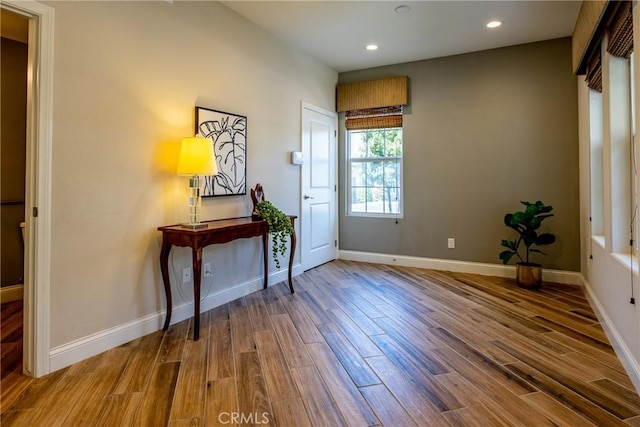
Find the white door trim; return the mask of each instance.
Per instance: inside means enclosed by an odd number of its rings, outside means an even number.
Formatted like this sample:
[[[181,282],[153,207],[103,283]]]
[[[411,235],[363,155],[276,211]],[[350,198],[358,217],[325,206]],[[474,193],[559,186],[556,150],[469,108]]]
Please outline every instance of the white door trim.
[[[337,133],[338,125],[338,115],[335,111],[330,111],[303,101],[301,103],[301,118],[300,116],[301,129],[300,146],[303,150],[304,132],[304,113],[305,109],[333,118],[334,122],[334,128]],[[334,151],[334,158],[330,160],[334,162],[334,181],[336,185],[336,190],[334,193],[334,197],[335,233],[334,238],[338,243],[335,249],[334,259],[337,259],[339,254],[339,243],[338,239],[339,234],[338,197],[337,188],[339,188],[338,183],[338,169],[337,158],[338,154],[337,139],[337,134],[336,136],[336,148]],[[300,177],[300,205],[299,210],[301,214],[300,223],[300,229],[302,232],[304,218],[303,207],[303,175],[301,172]],[[303,270],[305,269],[304,251],[301,249],[305,246],[302,243],[306,237],[301,231],[300,242],[300,255],[301,257],[300,264]],[[307,159],[302,160],[307,162]]]
[[[26,375],[40,377],[50,372],[49,350],[50,346],[50,309],[51,211],[53,92],[54,9],[38,2],[27,1],[3,0],[2,7],[30,18],[29,25],[27,115],[26,215],[25,268],[24,311],[24,345],[23,368]],[[37,218],[32,214],[37,208]]]

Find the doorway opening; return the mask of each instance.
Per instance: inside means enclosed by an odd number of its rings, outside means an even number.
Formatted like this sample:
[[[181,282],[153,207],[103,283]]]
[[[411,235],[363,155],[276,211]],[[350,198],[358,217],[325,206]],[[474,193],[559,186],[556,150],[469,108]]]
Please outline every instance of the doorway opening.
[[[51,169],[52,149],[54,8],[34,1],[4,0],[0,4],[3,32],[7,26],[5,11],[17,15],[28,22],[26,90],[26,136],[24,186],[24,204],[21,208],[24,214],[23,275],[23,341],[22,374],[39,377],[50,373],[49,351],[50,347],[49,314],[51,239]],[[4,79],[4,61],[3,57],[3,75]],[[4,162],[2,174],[4,180]]]
[[[29,19],[25,16],[2,9],[0,19],[2,23],[0,27],[0,108],[2,112],[0,120],[0,216],[1,220],[0,241],[0,293],[2,329],[0,333],[2,351],[1,376],[3,380],[10,372],[22,373],[23,345],[23,305],[25,262],[24,250],[26,197],[27,93]]]

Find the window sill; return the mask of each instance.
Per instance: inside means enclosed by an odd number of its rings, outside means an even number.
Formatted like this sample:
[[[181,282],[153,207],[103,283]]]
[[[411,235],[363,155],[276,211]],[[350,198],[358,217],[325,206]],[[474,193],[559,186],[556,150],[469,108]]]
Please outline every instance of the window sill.
[[[367,213],[357,213],[359,212],[353,213],[350,212],[346,214],[346,216],[351,217],[362,217],[369,218],[392,219],[404,219],[404,216],[401,214],[389,214]]]
[[[617,261],[624,267],[637,274],[639,273],[638,260],[637,256],[629,254],[621,253],[612,253],[612,257]]]
[[[599,245],[604,249],[605,247],[605,237],[601,235],[594,235],[591,237],[593,241]]]

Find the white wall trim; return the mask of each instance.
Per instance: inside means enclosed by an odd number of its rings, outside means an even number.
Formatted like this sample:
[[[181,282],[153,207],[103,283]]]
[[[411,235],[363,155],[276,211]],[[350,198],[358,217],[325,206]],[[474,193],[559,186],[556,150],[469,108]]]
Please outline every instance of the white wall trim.
[[[640,366],[636,360],[620,334],[618,332],[612,320],[610,319],[601,303],[585,277],[580,275],[581,285],[585,290],[586,295],[598,318],[618,357],[621,361],[637,391],[640,392]]]
[[[50,370],[48,353],[50,349],[50,315],[51,209],[53,100],[54,8],[34,1],[3,0],[2,7],[29,17],[29,42],[28,65],[30,75],[27,98],[27,162],[26,185],[26,211],[31,213],[35,206],[38,210],[37,218],[27,215],[26,221],[24,311],[24,346],[23,369],[25,374],[38,377],[48,374]]]
[[[54,348],[49,353],[49,365],[52,372],[58,370],[105,351],[161,329],[165,318],[166,310],[162,310],[123,324],[99,332]],[[263,285],[263,278],[259,277],[209,295],[201,301],[201,312],[205,312],[226,303],[261,289]],[[187,302],[175,307],[172,313],[172,325],[193,316],[193,302]],[[269,274],[269,284],[272,285],[287,280],[288,268]],[[293,275],[297,276],[303,273],[301,264],[293,265]]]
[[[19,284],[17,285],[6,286],[0,288],[0,303],[4,303],[18,300],[23,299],[23,295],[24,285]]]
[[[511,278],[515,278],[516,274],[516,270],[514,266],[508,265],[494,264],[430,258],[363,252],[355,251],[339,250],[339,259],[372,263],[404,266],[464,273],[469,273],[502,277]],[[555,270],[543,269],[543,280],[551,282],[576,285],[580,285],[580,272]]]

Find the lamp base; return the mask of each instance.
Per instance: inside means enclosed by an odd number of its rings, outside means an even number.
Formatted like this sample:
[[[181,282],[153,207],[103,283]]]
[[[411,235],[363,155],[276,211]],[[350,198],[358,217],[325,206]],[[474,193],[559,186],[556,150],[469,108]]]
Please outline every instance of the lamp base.
[[[181,224],[182,229],[183,228],[192,229],[200,229],[205,228],[207,227],[207,223],[183,223],[185,224]]]

